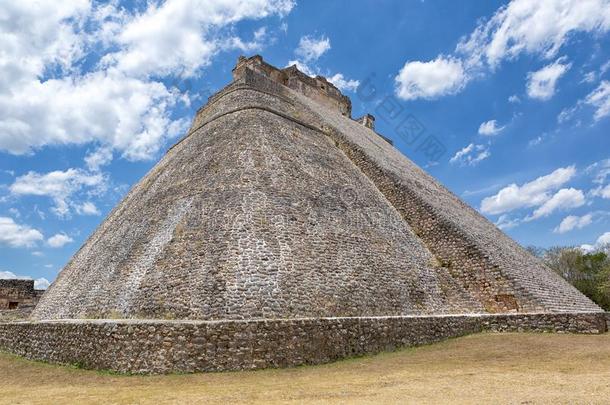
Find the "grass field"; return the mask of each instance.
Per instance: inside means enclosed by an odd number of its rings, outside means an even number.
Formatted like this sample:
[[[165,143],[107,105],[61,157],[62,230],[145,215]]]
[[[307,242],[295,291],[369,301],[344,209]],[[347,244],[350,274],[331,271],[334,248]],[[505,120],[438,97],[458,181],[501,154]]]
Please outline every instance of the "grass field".
[[[592,336],[543,334],[480,334],[447,341],[438,344],[338,362],[333,364],[280,370],[160,376],[121,376],[32,362],[0,353],[0,403],[15,404],[43,403],[166,404],[182,403],[193,404],[216,402],[225,403],[257,402],[262,403],[448,403],[512,403],[516,404],[559,403],[610,403],[610,334]]]

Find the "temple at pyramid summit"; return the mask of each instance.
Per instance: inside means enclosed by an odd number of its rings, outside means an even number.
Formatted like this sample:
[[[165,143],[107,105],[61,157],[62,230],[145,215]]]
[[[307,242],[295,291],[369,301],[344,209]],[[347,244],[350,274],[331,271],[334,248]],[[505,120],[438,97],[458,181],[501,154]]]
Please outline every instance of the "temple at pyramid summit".
[[[449,337],[484,331],[562,331],[603,334],[607,329],[604,311],[407,158],[385,137],[375,131],[373,116],[351,117],[351,101],[324,77],[309,77],[293,66],[278,70],[257,55],[249,58],[240,57],[233,71],[233,81],[209,99],[197,113],[188,132],[126,196],[72,258],[40,300],[27,321],[0,323],[0,348],[30,358],[126,372],[153,373],[261,368],[323,363],[343,357],[438,341]]]

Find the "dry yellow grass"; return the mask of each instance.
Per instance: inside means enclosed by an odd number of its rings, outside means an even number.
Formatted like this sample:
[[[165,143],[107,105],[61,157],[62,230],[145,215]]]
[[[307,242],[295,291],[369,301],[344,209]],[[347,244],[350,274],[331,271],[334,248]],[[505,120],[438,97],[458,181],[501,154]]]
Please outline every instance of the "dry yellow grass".
[[[325,365],[281,370],[160,376],[120,376],[31,362],[5,354],[0,354],[0,403],[20,404],[39,403],[169,404],[232,403],[284,403],[288,402],[307,403],[496,403],[532,404],[543,403],[610,403],[610,334],[593,336],[540,334],[480,334],[447,341],[438,344]]]

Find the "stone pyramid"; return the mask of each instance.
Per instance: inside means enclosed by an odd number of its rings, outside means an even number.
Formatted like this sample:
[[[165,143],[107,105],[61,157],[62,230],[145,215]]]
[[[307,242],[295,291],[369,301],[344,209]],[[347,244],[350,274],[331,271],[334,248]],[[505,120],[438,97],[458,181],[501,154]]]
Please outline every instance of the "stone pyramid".
[[[601,312],[599,308],[479,214],[409,160],[373,129],[371,115],[357,121],[351,118],[351,101],[323,77],[310,78],[293,67],[277,69],[256,56],[239,60],[233,72],[234,80],[199,110],[187,135],[170,149],[160,162],[133,188],[68,263],[32,313],[33,320],[111,318],[194,320],[290,319],[305,318],[464,314]]]

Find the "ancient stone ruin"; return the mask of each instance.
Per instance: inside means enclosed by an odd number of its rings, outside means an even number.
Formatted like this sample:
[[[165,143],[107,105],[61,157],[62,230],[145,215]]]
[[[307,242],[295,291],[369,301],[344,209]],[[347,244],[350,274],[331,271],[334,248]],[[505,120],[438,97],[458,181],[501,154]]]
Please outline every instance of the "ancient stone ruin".
[[[38,290],[34,288],[34,280],[14,279],[0,279],[0,320],[11,320],[27,318],[38,302],[45,290]]]
[[[233,81],[211,98],[196,114],[190,130],[132,190],[77,252],[39,302],[28,322],[0,323],[0,348],[31,358],[129,372],[154,372],[244,369],[323,363],[339,358],[424,343],[480,331],[562,331],[602,333],[607,329],[602,310],[398,151],[374,129],[374,116],[351,119],[351,101],[323,77],[310,78],[293,66],[278,70],[258,56],[240,59],[233,71]]]

